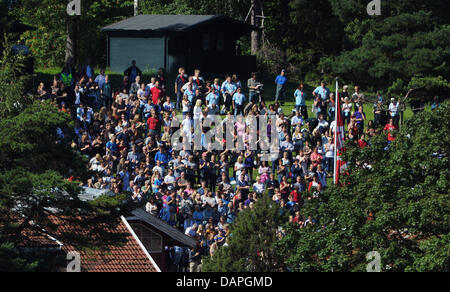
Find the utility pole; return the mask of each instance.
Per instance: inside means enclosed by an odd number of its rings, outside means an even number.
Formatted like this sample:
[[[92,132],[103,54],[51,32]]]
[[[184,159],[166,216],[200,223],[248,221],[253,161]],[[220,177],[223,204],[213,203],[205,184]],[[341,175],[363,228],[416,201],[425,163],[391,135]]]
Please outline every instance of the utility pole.
[[[264,21],[264,17],[262,12],[262,8],[261,1],[259,0],[251,0],[250,17],[250,24],[256,27],[258,27],[258,29],[252,31],[251,36],[251,53],[253,54],[257,54],[261,48],[262,40],[262,28],[260,24],[260,20],[261,18],[263,23]]]
[[[66,66],[71,67],[76,65],[77,59],[77,49],[78,25],[77,15],[66,15],[66,39],[65,58],[65,62]],[[68,0],[69,4],[75,1]]]
[[[137,16],[138,14],[138,4],[139,0],[134,0],[134,16]]]

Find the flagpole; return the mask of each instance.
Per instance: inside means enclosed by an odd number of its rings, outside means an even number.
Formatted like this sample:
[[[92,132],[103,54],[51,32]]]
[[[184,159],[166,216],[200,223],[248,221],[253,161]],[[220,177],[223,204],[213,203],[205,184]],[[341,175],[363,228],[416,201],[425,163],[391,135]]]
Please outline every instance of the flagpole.
[[[338,91],[338,77],[336,77],[336,86],[335,105],[335,122],[334,141],[334,164],[333,183],[336,184],[337,184],[336,180],[336,176],[337,170],[336,171],[337,161],[337,134],[338,126],[337,124],[338,118],[337,116],[339,111],[337,107],[341,104],[339,103],[338,98],[339,98]]]

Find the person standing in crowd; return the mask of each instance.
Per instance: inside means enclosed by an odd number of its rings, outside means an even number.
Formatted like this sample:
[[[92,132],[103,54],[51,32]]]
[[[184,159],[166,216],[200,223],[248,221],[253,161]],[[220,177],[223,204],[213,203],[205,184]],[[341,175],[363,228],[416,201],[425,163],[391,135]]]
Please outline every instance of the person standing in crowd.
[[[375,103],[373,107],[374,121],[374,126],[377,128],[385,124],[385,112],[382,100],[380,100],[378,99],[376,103]]]
[[[318,103],[320,102],[320,111],[318,112],[326,114],[327,110],[327,104],[329,100],[329,96],[331,91],[326,87],[326,83],[325,81],[321,81],[321,86],[317,87],[313,92],[313,95],[316,99],[319,98]]]
[[[343,104],[345,98],[347,97],[350,98],[348,91],[348,85],[344,85],[343,87],[343,91],[341,92],[339,96],[340,96],[341,99],[340,99]]]
[[[394,124],[394,120],[395,119],[391,118],[389,119],[389,123],[382,129],[388,133],[388,144],[389,144],[394,141],[395,141],[396,137],[396,132],[398,129],[398,127]]]
[[[112,104],[112,96],[113,92],[112,91],[112,87],[110,81],[109,75],[105,75],[105,80],[101,88],[101,94],[103,101],[103,105],[109,108]]]
[[[363,105],[365,97],[365,95],[364,94],[360,92],[360,88],[357,84],[354,88],[354,92],[355,91],[352,96],[352,98],[354,105],[354,111],[357,112],[359,108],[360,105]]]
[[[98,86],[101,90],[102,89],[105,82],[106,77],[105,74],[105,69],[103,68],[101,69],[100,70],[100,74],[96,76],[95,80],[94,81]]]
[[[255,104],[262,101],[262,97],[261,93],[263,86],[263,84],[257,80],[257,73],[253,72],[250,79],[248,79],[247,86],[249,90],[249,101]]]
[[[128,78],[128,84],[130,85],[136,81],[136,77],[138,76],[142,76],[142,71],[136,66],[136,62],[137,61],[133,60],[130,67],[127,68],[124,72],[124,76],[127,76]]]
[[[285,87],[288,81],[288,79],[285,75],[286,73],[285,69],[282,69],[280,75],[277,76],[275,80],[276,88],[275,102],[279,101],[281,105],[283,105],[285,101]]]
[[[232,83],[232,79],[230,75],[227,75],[226,78],[221,87],[221,91],[223,95],[224,103],[224,107],[222,108],[222,112],[226,112],[229,111],[232,106],[233,100],[234,95],[237,93],[237,87]]]
[[[350,120],[352,112],[352,104],[349,97],[345,97],[344,99],[344,103],[342,105],[342,110],[343,114],[344,124],[344,126],[346,122],[347,124],[347,126],[350,122]]]
[[[363,111],[363,106],[360,105],[357,112],[355,112],[355,116],[358,130],[358,136],[361,136],[364,132],[364,123],[366,119],[365,113]]]
[[[295,105],[297,112],[300,112],[304,120],[308,119],[308,116],[306,104],[306,94],[304,90],[304,84],[302,83],[300,83],[298,87],[294,93],[295,103]]]
[[[391,98],[391,102],[389,105],[389,109],[388,107],[390,117],[393,121],[393,123],[398,129],[399,125],[399,121],[400,117],[399,112],[399,105],[398,101],[394,98]]]
[[[176,106],[176,110],[179,111],[181,107],[182,103],[183,95],[184,95],[182,91],[183,86],[187,83],[188,79],[188,78],[183,67],[180,67],[178,71],[179,73],[180,74],[176,77],[175,84],[175,93],[177,96]]]
[[[242,115],[243,114],[244,104],[246,100],[245,96],[246,95],[242,94],[242,89],[240,88],[238,88],[236,93],[233,95],[232,102],[235,118],[238,114]]]

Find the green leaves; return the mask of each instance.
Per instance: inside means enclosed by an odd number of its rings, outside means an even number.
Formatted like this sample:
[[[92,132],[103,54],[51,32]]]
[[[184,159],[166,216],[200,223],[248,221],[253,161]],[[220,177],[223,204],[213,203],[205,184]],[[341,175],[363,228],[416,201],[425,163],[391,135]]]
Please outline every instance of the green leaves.
[[[450,89],[446,78],[450,73],[446,64],[450,56],[448,21],[443,18],[440,9],[443,1],[407,1],[394,1],[382,3],[382,15],[375,18],[369,18],[356,8],[354,12],[349,7],[357,7],[366,1],[348,0],[346,1],[330,1],[334,12],[340,16],[341,20],[346,22],[345,37],[349,42],[348,49],[335,57],[321,58],[321,64],[328,73],[339,76],[344,79],[375,90],[389,87],[388,94],[405,95],[412,89],[410,96],[414,98],[423,97],[430,100],[437,91],[441,90],[441,95],[448,94]],[[418,79],[423,79],[428,85],[418,84]]]
[[[299,229],[288,227],[286,236],[275,245],[291,271],[365,271],[366,263],[365,255],[371,251],[379,251],[382,262],[382,271],[448,271],[450,258],[448,244],[450,228],[450,198],[449,193],[450,163],[448,156],[450,137],[449,113],[450,101],[446,101],[434,112],[424,112],[416,115],[407,122],[400,132],[396,141],[392,143],[389,150],[385,150],[386,136],[382,134],[371,139],[371,147],[360,149],[348,143],[343,158],[348,164],[348,175],[341,176],[343,187],[331,186],[318,198],[301,211],[304,216],[313,216],[317,221],[316,228]]]
[[[284,266],[278,256],[274,243],[278,241],[277,233],[278,229],[286,219],[281,215],[279,206],[271,202],[269,196],[264,196],[259,198],[254,207],[240,212],[236,220],[231,227],[231,234],[229,237],[228,246],[224,246],[220,248],[211,259],[207,259],[203,267],[202,271],[213,272],[263,272],[278,271]]]

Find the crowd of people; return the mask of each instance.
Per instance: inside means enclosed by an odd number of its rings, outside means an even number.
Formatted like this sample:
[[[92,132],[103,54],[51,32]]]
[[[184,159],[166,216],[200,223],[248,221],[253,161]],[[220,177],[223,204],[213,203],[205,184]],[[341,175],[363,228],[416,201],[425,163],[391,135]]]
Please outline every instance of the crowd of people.
[[[301,228],[315,223],[314,218],[304,217],[301,210],[310,196],[317,196],[326,188],[334,171],[334,139],[336,98],[324,81],[312,92],[307,92],[303,83],[293,92],[286,92],[287,77],[284,69],[275,79],[276,97],[267,96],[257,74],[253,72],[244,89],[237,75],[228,75],[222,83],[217,77],[209,81],[202,77],[200,70],[195,70],[190,77],[181,67],[174,84],[169,84],[162,69],[146,85],[141,72],[134,61],[126,71],[121,84],[113,84],[103,69],[97,76],[89,65],[77,70],[66,67],[60,75],[54,76],[53,84],[48,88],[43,82],[38,87],[37,93],[41,99],[51,99],[60,110],[72,116],[76,124],[71,146],[89,158],[89,168],[96,175],[84,183],[86,187],[109,190],[114,193],[129,193],[130,199],[141,202],[148,212],[197,240],[198,245],[196,249],[173,248],[170,253],[174,271],[200,271],[203,257],[213,255],[216,250],[227,243],[231,227],[238,213],[247,208],[255,208],[256,201],[263,196],[268,196],[290,216],[290,221]],[[374,120],[369,122],[366,130],[364,106],[368,104],[358,85],[351,96],[346,85],[339,96],[346,128],[346,138],[354,140],[359,147],[366,147],[372,137],[384,129],[389,132],[388,141],[394,140],[399,121],[400,111],[399,102],[393,99],[387,108],[380,94],[373,106]],[[194,121],[204,121],[213,115],[237,118],[232,130],[234,139],[242,136],[246,146],[243,150],[231,149],[215,150],[202,141],[202,151],[185,146],[177,151],[171,141],[174,133],[181,129],[185,140],[192,145],[196,135],[203,135],[211,128],[204,126],[199,134],[193,127]],[[253,150],[248,146],[249,127],[247,121],[249,117],[268,120],[268,134],[274,126],[279,140],[279,150],[270,162],[263,158],[263,149]],[[295,101],[295,108],[285,112],[281,106],[290,95]],[[174,86],[175,96],[166,95],[169,86]],[[307,98],[313,100],[311,109],[306,106]],[[219,143],[226,144],[225,138]],[[275,125],[270,122],[273,117]]]

